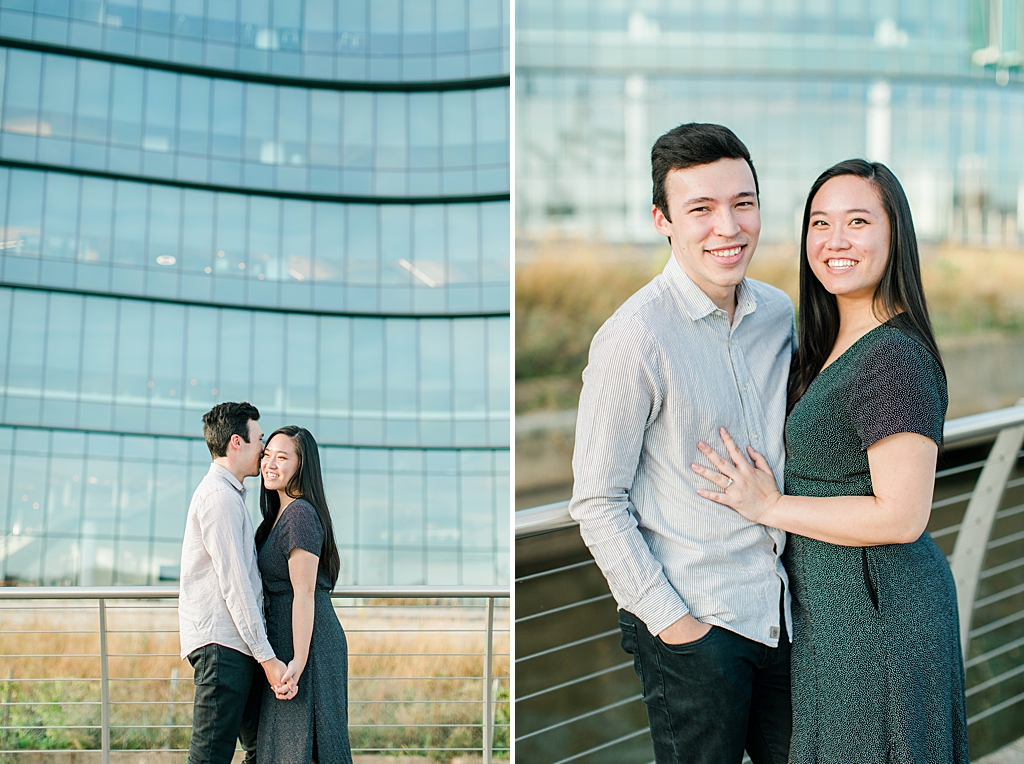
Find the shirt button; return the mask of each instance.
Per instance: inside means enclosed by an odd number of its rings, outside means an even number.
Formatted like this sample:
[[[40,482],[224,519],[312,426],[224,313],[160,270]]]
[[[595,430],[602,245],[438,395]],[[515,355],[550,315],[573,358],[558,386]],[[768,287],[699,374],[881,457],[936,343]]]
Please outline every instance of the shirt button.
[[[744,392],[747,392],[747,387],[745,384],[742,388],[743,393]]]
[[[753,440],[756,441],[758,440],[758,435],[755,434],[753,437]]]
[[[770,628],[770,638],[776,639],[780,636],[780,631],[779,627],[774,627],[774,626]]]

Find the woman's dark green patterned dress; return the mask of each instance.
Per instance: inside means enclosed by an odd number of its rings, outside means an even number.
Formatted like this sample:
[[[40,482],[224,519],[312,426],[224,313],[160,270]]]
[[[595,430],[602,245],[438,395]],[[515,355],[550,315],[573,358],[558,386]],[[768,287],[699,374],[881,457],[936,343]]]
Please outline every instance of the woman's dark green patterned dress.
[[[790,759],[795,764],[968,764],[963,670],[954,582],[946,559],[927,532],[913,543],[862,547],[840,546],[790,534],[784,558],[793,593],[792,699],[794,720]],[[939,443],[948,399],[944,374],[929,352],[900,328],[898,318],[867,333],[816,378],[790,414],[786,426],[787,455],[785,478],[786,494],[819,497],[873,495],[866,448],[891,434],[917,432]]]

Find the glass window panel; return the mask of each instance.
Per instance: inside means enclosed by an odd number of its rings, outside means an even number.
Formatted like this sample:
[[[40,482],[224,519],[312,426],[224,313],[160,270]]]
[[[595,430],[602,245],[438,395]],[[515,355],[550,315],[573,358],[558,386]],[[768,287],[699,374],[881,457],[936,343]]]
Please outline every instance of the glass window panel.
[[[369,319],[352,319],[352,356],[360,361],[352,366],[353,387],[352,394],[353,416],[362,419],[379,419],[382,412],[382,401],[384,385],[383,374],[383,321]]]
[[[119,313],[117,329],[117,376],[116,391],[118,405],[144,406],[149,398],[149,372],[151,341],[151,310],[154,304],[133,300],[119,300]]]
[[[407,163],[407,138],[408,134],[407,115],[407,95],[395,93],[381,93],[376,96],[376,148],[375,165],[377,169],[404,169]]]
[[[452,409],[452,370],[450,321],[425,319],[418,322],[420,335],[419,342],[420,355],[419,378],[420,409],[425,418],[440,414],[449,414]]]
[[[281,201],[276,199],[250,196],[249,233],[249,264],[257,274],[264,273],[268,278],[276,280],[295,278],[290,272],[290,263],[287,257],[281,258],[280,225]],[[297,270],[298,277],[303,277],[308,269],[308,263],[305,270]]]
[[[478,205],[451,205],[447,207],[448,217],[447,235],[448,269],[449,282],[455,283],[476,282],[480,281],[480,261],[479,209]]]
[[[284,315],[279,313],[257,312],[253,316],[256,345],[254,366],[256,370],[252,381],[254,401],[263,416],[279,421],[285,414],[285,399],[283,378],[286,372],[286,365],[281,363],[281,354],[279,349],[285,346]],[[268,424],[266,428],[268,433],[275,429]],[[313,375],[312,370],[307,370],[306,374]]]
[[[363,546],[386,547],[390,541],[390,519],[389,482],[387,473],[361,471],[357,473],[359,505],[358,528],[358,542]],[[381,572],[381,582],[386,581],[387,572]]]
[[[216,249],[213,268],[214,273],[239,273],[238,264],[245,264],[246,220],[246,197],[235,194],[218,194],[216,213]]]
[[[319,367],[318,400],[320,415],[327,417],[348,417],[350,402],[350,333],[351,319],[335,317],[320,317],[319,347],[318,351]]]
[[[306,202],[286,200],[282,204],[282,252],[285,262],[286,278],[301,281],[307,281],[318,277],[315,273],[311,239],[312,223],[311,217],[312,205]]]
[[[140,28],[162,34],[169,34],[172,25],[170,9],[171,0],[141,0],[141,6],[139,15],[140,21]]]
[[[505,88],[479,90],[475,93],[477,165],[507,165],[509,160],[509,142],[508,138],[509,122],[509,90]]]
[[[143,148],[148,151],[163,153],[175,150],[175,128],[177,121],[178,85],[178,76],[170,73],[154,70],[147,70],[145,120],[145,127],[143,141]]]
[[[411,273],[418,280],[429,285],[437,285],[439,280],[422,271],[409,269],[410,261],[413,259],[411,249],[412,219],[412,208],[408,206],[389,205],[380,207],[381,225],[381,283],[409,283]]]
[[[494,417],[508,419],[510,406],[510,359],[511,355],[510,321],[506,319],[488,319],[487,324],[487,375],[489,395],[488,408]]]
[[[14,537],[25,535],[42,536],[44,529],[42,525],[45,515],[43,508],[46,498],[46,479],[47,457],[34,454],[15,453],[11,489],[9,532]]]
[[[341,93],[336,91],[314,90],[310,92],[310,164],[334,168],[340,164],[340,150],[339,141],[340,135]]]
[[[86,263],[109,262],[112,253],[111,232],[111,217],[114,205],[114,193],[115,183],[107,180],[83,177],[81,181],[82,187],[77,258]]]
[[[18,290],[13,293],[13,304],[11,314],[11,326],[8,357],[7,394],[22,397],[26,396],[37,397],[42,386],[43,354],[45,339],[47,294]]]
[[[210,92],[210,79],[183,75],[180,79],[181,95],[181,106],[179,118],[179,151],[194,154],[205,155],[209,152]]]
[[[146,262],[150,267],[156,266],[170,270],[176,265],[179,255],[179,234],[181,223],[181,189],[153,184],[150,188],[150,199],[148,236],[149,244]]]
[[[47,396],[56,400],[75,401],[78,386],[83,298],[72,295],[54,293],[50,295],[48,330],[45,343],[46,351],[44,391]]]
[[[251,357],[251,314],[233,310],[223,310],[221,314],[221,347],[231,352],[221,352],[219,360],[219,387],[218,400],[230,400],[239,401],[250,400],[250,381],[252,376]]]
[[[417,269],[437,284],[446,282],[445,246],[444,242],[445,232],[444,218],[445,208],[439,205],[418,205],[413,208],[412,233],[413,260]],[[421,278],[422,285],[430,285]]]
[[[74,118],[71,100],[68,95],[76,91],[75,80],[76,72],[75,59],[63,56],[46,56],[43,63],[42,94],[40,116],[40,135],[65,138],[71,138]]]
[[[315,206],[315,227],[316,261],[314,276],[317,280],[328,281],[343,281],[345,276],[345,205],[318,202]]]
[[[76,110],[75,135],[77,139],[105,143],[108,139],[109,93],[112,65],[103,62],[84,60],[79,60],[78,84],[75,91],[76,97]]]
[[[344,95],[343,153],[342,164],[347,167],[370,168],[372,164],[373,111],[374,105],[373,94],[361,92],[349,92]]]
[[[213,258],[213,234],[214,194],[185,188],[183,195],[181,226],[181,257],[180,266],[183,271],[200,273],[211,267]]]
[[[249,25],[253,25],[261,29],[265,29],[270,26],[269,15],[270,15],[269,0],[248,0],[245,2],[240,3],[240,21],[243,26]]]
[[[122,181],[117,183],[116,189],[114,239],[114,263],[140,266],[145,263],[145,250],[147,211],[147,201],[149,186],[142,184]]]
[[[472,93],[463,91],[441,93],[443,134],[443,161],[445,168],[472,167],[473,142]]]
[[[278,139],[281,143],[283,154],[279,161],[283,164],[296,165],[305,165],[307,161],[307,131],[308,99],[307,90],[295,88],[280,88],[278,92],[279,100],[277,108],[278,125],[277,129]]]
[[[283,159],[283,150],[278,146],[275,136],[275,89],[266,85],[250,84],[246,86],[246,114],[245,129],[246,143],[245,158],[250,161],[265,164],[279,164]]]
[[[378,272],[378,207],[367,205],[348,205],[347,271],[347,281],[351,284],[376,284]]]
[[[82,561],[83,575],[82,586],[88,580],[100,580],[100,569],[105,568],[109,571],[112,560],[102,561],[97,544],[88,542],[102,536],[109,537],[113,535],[118,489],[119,461],[115,458],[104,458],[90,455],[87,459],[85,469],[86,477],[84,490],[83,557]]]
[[[110,139],[113,144],[138,148],[142,142],[142,122],[144,79],[145,70],[136,67],[122,66],[114,66],[111,105]]]
[[[154,520],[153,529],[155,538],[183,539],[187,513],[181,509],[188,506],[193,488],[187,481],[187,466],[179,464],[169,463],[162,459],[157,459],[154,466],[156,473],[154,484]],[[165,441],[160,441],[162,446]]]
[[[436,168],[440,166],[439,146],[440,142],[440,96],[435,93],[415,93],[409,95],[409,168]]]
[[[508,202],[480,204],[481,233],[484,244],[482,251],[481,281],[504,283],[509,282],[511,267],[510,244],[510,215]]]
[[[153,471],[151,463],[126,459],[122,462],[121,469],[118,502],[118,536],[148,537],[151,532],[153,496]]]
[[[485,347],[485,321],[477,319],[462,319],[453,322],[453,341],[454,349],[453,370],[455,411],[460,412],[482,412],[485,408],[486,385],[485,366],[481,361],[481,349]]]
[[[217,396],[217,365],[220,354],[218,342],[219,332],[218,321],[221,311],[211,308],[190,306],[187,311],[187,336],[185,374],[186,405],[191,410],[186,419],[186,426],[201,428],[200,417],[219,400],[226,400]]]
[[[315,353],[317,347],[316,324],[316,316],[292,314],[287,317],[287,337],[285,358],[287,385],[287,405],[289,414],[310,417],[315,416],[316,378],[317,359]]]
[[[386,332],[387,409],[389,416],[398,415],[401,420],[409,420],[417,411],[417,370],[418,364],[416,320],[389,319],[385,321]]]
[[[82,400],[92,402],[110,402],[114,387],[114,373],[116,353],[117,300],[105,298],[86,298],[82,336],[82,366],[80,387]]]
[[[77,535],[79,531],[82,506],[82,493],[84,481],[84,465],[82,457],[63,457],[55,456],[50,458],[47,485],[46,507],[47,511],[46,529],[49,534],[60,534]],[[55,439],[64,437],[57,432]]]
[[[40,252],[44,177],[44,173],[18,170],[11,170],[11,192],[8,206],[7,237],[8,241],[15,241],[14,254],[26,256],[37,256]]]
[[[153,327],[152,346],[157,350],[153,354],[151,371],[149,381],[153,383],[150,393],[150,404],[163,407],[179,408],[185,392],[182,378],[185,365],[184,344],[186,334],[185,307],[178,305],[155,303],[153,307]]]
[[[240,158],[242,153],[243,116],[242,99],[245,86],[241,83],[222,79],[214,80],[212,153],[216,156],[235,158]]]
[[[0,380],[5,380],[8,360],[8,342],[10,337],[11,321],[11,305],[13,297],[13,290],[0,288]],[[3,440],[8,431],[0,429],[0,452],[6,447]],[[0,478],[4,473],[0,469]]]
[[[8,64],[3,122],[4,132],[26,135],[38,135],[40,127],[38,117],[42,56],[32,52],[10,49],[8,53]]]
[[[45,193],[45,233],[43,243],[43,255],[49,258],[73,260],[77,253],[76,228],[76,213],[78,206],[79,179],[73,176],[48,172]]]
[[[426,475],[427,538],[431,549],[456,548],[459,544],[458,511],[458,484],[455,475],[430,474]],[[432,575],[436,573],[431,554],[431,564],[429,569]]]

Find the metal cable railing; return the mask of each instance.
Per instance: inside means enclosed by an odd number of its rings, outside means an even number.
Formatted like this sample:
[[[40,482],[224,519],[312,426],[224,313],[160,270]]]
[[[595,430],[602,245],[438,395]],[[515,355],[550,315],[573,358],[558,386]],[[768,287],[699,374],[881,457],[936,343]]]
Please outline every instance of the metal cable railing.
[[[0,587],[0,756],[96,750],[108,764],[111,752],[182,752],[187,750],[191,727],[192,688],[191,667],[178,657],[177,587]],[[354,754],[412,754],[447,757],[472,754],[487,762],[509,758],[510,677],[508,589],[494,586],[343,587],[331,593],[349,642],[349,728]]]
[[[611,764],[643,764],[652,760],[646,713],[631,662],[619,646],[616,607],[604,579],[577,532],[566,502],[516,512],[517,565],[516,592],[516,755],[537,764]],[[957,583],[966,661],[969,729],[973,754],[982,754],[1014,739],[1024,727],[1024,450],[1024,404],[946,422],[943,445],[969,448],[967,462],[938,471],[929,531],[949,558]],[[990,448],[984,442],[996,436]]]

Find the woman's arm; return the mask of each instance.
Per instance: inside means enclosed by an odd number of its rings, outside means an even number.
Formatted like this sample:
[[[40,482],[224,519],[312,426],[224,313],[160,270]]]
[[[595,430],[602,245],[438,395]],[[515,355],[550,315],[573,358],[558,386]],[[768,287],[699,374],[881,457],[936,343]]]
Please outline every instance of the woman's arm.
[[[748,446],[753,465],[744,456],[724,427],[722,437],[732,461],[724,458],[704,443],[698,445],[718,471],[692,465],[692,469],[722,488],[723,492],[697,490],[701,496],[729,506],[752,521],[830,543],[847,546],[866,546],[916,541],[924,531],[929,518],[934,487],[937,447],[934,441],[915,433],[898,433],[879,440],[867,449],[867,453],[874,496],[851,496],[822,498],[779,495],[772,471],[763,456]]]
[[[291,550],[288,563],[290,580],[293,590],[292,625],[294,654],[285,674],[285,679],[296,685],[307,663],[314,621],[314,598],[318,568],[319,557],[306,550],[296,547]]]

